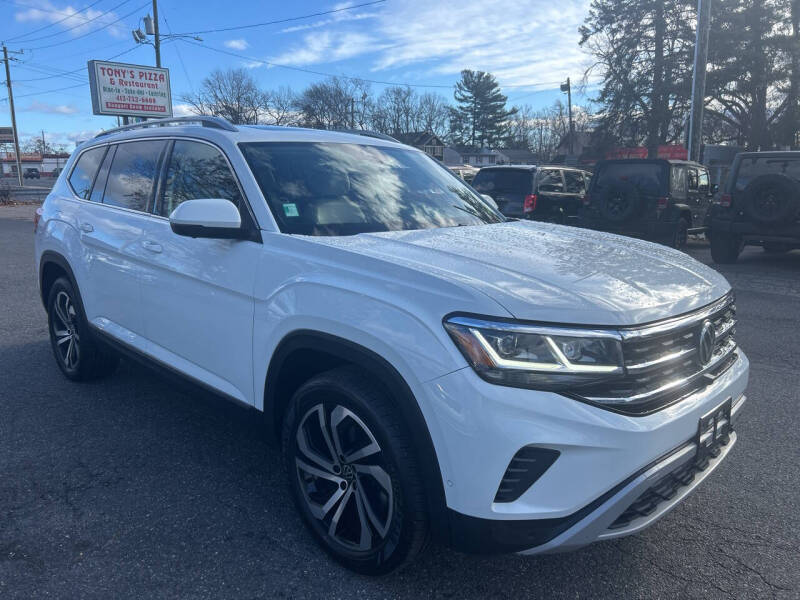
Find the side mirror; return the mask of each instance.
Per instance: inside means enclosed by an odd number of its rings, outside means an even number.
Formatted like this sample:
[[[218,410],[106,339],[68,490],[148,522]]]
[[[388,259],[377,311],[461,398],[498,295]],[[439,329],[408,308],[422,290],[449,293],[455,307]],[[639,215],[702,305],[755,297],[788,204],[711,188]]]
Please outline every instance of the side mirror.
[[[495,200],[489,195],[485,194],[481,194],[481,196],[486,203],[490,205],[494,209],[499,211],[499,208]]]
[[[178,205],[169,217],[170,225],[173,232],[181,236],[223,239],[237,239],[242,237],[241,217],[238,209],[231,201],[223,199],[195,199],[186,201]]]
[[[719,191],[720,187],[719,184],[711,184],[710,189],[710,194],[715,194]]]

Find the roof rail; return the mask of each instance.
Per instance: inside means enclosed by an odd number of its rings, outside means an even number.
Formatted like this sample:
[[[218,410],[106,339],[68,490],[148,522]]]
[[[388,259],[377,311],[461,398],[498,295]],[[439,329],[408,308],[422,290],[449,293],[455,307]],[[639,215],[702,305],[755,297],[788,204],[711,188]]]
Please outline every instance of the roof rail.
[[[378,132],[368,130],[350,129],[336,129],[337,132],[352,134],[375,138],[398,143],[403,143],[396,139],[386,134]]]
[[[136,123],[115,128],[104,131],[96,135],[94,139],[104,136],[120,132],[151,127],[155,127],[168,126],[178,124],[187,124],[198,123],[204,127],[220,129],[227,131],[238,131],[238,129],[226,119],[220,117],[212,116],[197,115],[171,118],[158,119]]]

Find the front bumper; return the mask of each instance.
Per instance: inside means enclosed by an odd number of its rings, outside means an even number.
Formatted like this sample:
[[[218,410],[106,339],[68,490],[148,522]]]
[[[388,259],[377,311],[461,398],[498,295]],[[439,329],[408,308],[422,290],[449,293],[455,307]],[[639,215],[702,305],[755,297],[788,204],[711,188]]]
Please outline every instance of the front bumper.
[[[686,484],[679,486],[669,498],[647,513],[613,529],[608,528],[646,490],[666,474],[687,464],[693,457],[694,440],[700,418],[729,398],[733,398],[732,423],[741,413],[748,376],[748,360],[740,350],[736,362],[711,385],[673,405],[647,416],[626,416],[575,401],[556,394],[502,387],[483,382],[468,368],[429,382],[429,397],[437,423],[432,430],[444,477],[452,544],[466,551],[539,553],[573,549],[597,540],[631,534],[651,524],[675,506],[719,465],[736,441],[735,433],[723,450]],[[520,448],[530,445],[559,450],[560,456],[529,489],[513,502],[495,502],[495,495],[509,462]]]

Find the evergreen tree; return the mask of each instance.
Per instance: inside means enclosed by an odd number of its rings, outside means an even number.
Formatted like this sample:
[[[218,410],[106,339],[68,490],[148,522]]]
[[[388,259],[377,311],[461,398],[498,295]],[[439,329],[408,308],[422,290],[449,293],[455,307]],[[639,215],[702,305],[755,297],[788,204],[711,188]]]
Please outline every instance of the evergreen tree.
[[[485,145],[490,147],[495,146],[507,138],[509,130],[509,118],[516,110],[506,110],[506,96],[502,94],[493,75],[482,71],[462,70],[461,80],[456,83],[454,94],[457,106],[451,109],[450,122],[451,136],[456,143],[474,146]]]
[[[781,90],[788,75],[788,61],[786,38],[789,13],[785,0],[729,0],[712,4],[712,23],[709,44],[709,66],[707,88],[710,115],[726,124],[736,135],[735,142],[750,149],[770,149],[780,136],[776,130],[788,103],[788,98]]]
[[[603,70],[604,80],[596,100],[602,107],[597,134],[599,146],[615,144],[647,145],[650,156],[656,155],[658,145],[678,141],[682,137],[685,113],[689,106],[694,42],[694,0],[593,0],[589,14],[580,30],[581,45],[589,49],[596,59],[595,67]]]

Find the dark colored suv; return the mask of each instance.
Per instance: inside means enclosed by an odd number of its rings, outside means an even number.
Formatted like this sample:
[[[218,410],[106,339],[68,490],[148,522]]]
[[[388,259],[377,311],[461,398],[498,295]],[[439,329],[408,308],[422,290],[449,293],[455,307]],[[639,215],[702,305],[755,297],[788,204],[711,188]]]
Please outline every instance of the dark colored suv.
[[[560,166],[514,166],[483,167],[473,180],[472,185],[478,192],[491,196],[497,204],[500,211],[507,217],[528,219],[560,223],[567,223],[576,219],[584,198],[591,174],[578,169]]]
[[[653,240],[678,248],[686,246],[688,234],[704,232],[702,222],[711,200],[713,191],[706,168],[698,163],[663,159],[622,159],[602,161],[597,164],[581,215],[581,225],[590,228]]]
[[[738,154],[734,160],[729,176],[711,208],[711,254],[716,263],[731,263],[736,261],[744,245],[760,245],[768,252],[784,252],[800,247],[800,152],[781,151],[777,152],[748,152]]]

